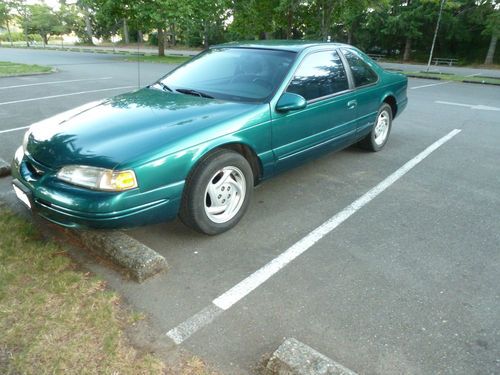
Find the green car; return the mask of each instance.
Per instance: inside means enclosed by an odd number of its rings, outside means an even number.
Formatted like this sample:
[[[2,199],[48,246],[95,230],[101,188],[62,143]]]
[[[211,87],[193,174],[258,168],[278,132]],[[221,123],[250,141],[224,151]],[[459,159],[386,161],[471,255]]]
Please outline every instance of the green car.
[[[373,151],[380,151],[387,142],[393,120],[407,105],[407,79],[403,75],[385,71],[359,50],[346,44],[287,41],[268,41],[224,44],[210,48],[147,87],[102,101],[91,103],[32,125],[15,155],[13,162],[13,187],[19,199],[40,216],[63,226],[105,228],[135,226],[179,217],[185,224],[203,233],[213,235],[226,231],[237,224],[250,204],[254,186],[264,180],[323,153],[342,149],[355,143]]]

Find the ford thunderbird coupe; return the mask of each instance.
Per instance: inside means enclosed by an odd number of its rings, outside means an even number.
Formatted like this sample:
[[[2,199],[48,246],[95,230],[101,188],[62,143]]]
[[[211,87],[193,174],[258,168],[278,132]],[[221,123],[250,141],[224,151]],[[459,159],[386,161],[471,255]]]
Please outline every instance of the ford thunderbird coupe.
[[[254,186],[264,180],[316,156],[357,144],[372,151],[379,151],[386,145],[394,119],[407,105],[407,79],[403,75],[386,71],[359,50],[347,44],[306,42],[268,41],[224,44],[212,47],[170,72],[153,84],[135,91],[85,105],[32,125],[26,133],[22,144],[15,153],[12,168],[14,190],[18,198],[36,214],[62,226],[103,228],[129,227],[179,217],[184,223],[198,231],[212,235],[226,231],[238,223],[249,206]]]

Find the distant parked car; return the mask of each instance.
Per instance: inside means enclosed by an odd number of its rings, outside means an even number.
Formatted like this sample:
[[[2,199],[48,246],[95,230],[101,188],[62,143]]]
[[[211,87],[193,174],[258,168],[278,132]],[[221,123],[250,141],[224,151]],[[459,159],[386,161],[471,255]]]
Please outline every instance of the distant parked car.
[[[250,202],[254,185],[311,157],[358,143],[371,151],[380,151],[386,144],[394,119],[407,105],[407,79],[401,74],[386,72],[358,49],[344,44],[303,42],[267,41],[214,46],[145,88],[77,108],[33,125],[25,135],[23,145],[17,150],[13,163],[14,189],[19,198],[29,207],[45,218],[60,225],[74,227],[123,227],[155,222],[179,217],[187,225],[205,234],[218,234],[231,228],[242,218]]]

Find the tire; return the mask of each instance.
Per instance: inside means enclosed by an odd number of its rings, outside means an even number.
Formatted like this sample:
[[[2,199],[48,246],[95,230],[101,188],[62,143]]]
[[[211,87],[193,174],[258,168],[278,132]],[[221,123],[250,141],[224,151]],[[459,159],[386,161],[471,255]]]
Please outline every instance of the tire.
[[[376,152],[381,150],[385,145],[389,137],[390,132],[392,128],[392,109],[390,105],[384,102],[380,108],[377,114],[376,120],[374,125],[370,133],[363,139],[359,142],[359,146],[370,151]]]
[[[187,179],[180,210],[179,217],[183,223],[199,232],[210,235],[220,234],[232,228],[240,221],[247,209],[253,193],[253,186],[254,178],[252,169],[248,161],[240,154],[231,150],[217,150],[204,158],[195,168]]]

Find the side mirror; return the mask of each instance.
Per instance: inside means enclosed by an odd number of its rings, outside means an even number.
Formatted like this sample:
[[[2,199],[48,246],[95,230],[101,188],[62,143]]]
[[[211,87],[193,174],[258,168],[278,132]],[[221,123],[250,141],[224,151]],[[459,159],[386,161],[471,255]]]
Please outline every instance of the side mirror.
[[[300,95],[292,93],[284,92],[276,104],[276,111],[285,112],[302,109],[306,107],[307,103],[306,99]]]

